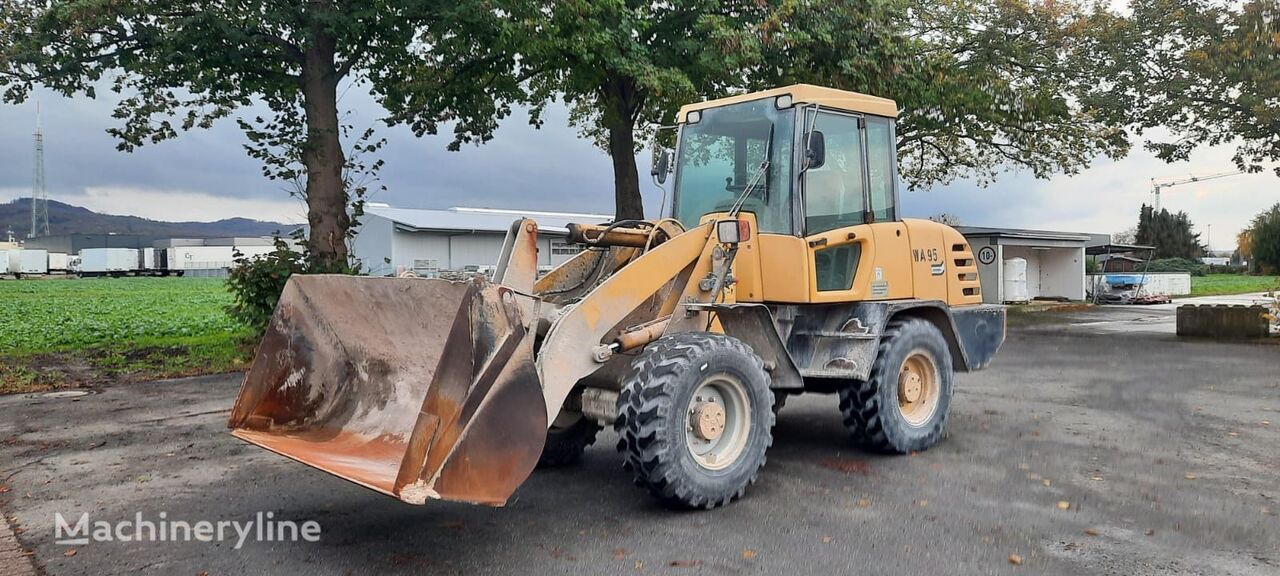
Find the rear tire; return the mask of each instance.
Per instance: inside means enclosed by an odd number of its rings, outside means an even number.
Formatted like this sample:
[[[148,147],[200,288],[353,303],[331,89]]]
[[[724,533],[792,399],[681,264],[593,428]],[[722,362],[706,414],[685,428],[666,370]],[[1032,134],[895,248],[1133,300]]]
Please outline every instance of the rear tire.
[[[724,505],[742,496],[766,462],[766,451],[772,442],[774,396],[761,359],[742,340],[719,334],[692,332],[663,337],[646,348],[633,362],[618,400],[618,418],[614,425],[621,438],[617,447],[624,455],[624,468],[633,472],[636,484],[647,489],[656,498],[670,507],[709,509]]]
[[[594,443],[601,426],[593,420],[584,416],[566,428],[552,427],[548,429],[545,445],[537,465],[540,468],[568,466],[577,463],[581,458],[586,448]]]
[[[840,407],[846,427],[854,443],[878,452],[904,454],[928,449],[941,439],[948,417],[953,388],[953,375],[951,355],[944,337],[937,327],[925,320],[916,317],[889,321],[881,340],[868,381],[854,381],[840,392]]]

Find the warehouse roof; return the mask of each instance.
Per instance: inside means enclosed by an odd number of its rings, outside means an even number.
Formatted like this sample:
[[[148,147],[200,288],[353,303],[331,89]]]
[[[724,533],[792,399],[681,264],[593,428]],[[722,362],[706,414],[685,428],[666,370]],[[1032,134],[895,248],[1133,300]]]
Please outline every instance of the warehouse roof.
[[[956,230],[966,237],[988,237],[1015,238],[1027,240],[1058,241],[1087,242],[1093,237],[1089,234],[1038,230],[967,226],[957,226]]]
[[[599,214],[455,207],[443,210],[437,209],[419,209],[393,208],[384,204],[370,204],[365,206],[365,213],[392,220],[399,229],[411,231],[469,232],[483,232],[506,233],[514,220],[524,217],[531,218],[538,223],[540,231],[554,233],[567,234],[567,225],[573,223],[594,224],[612,220],[612,216]]]

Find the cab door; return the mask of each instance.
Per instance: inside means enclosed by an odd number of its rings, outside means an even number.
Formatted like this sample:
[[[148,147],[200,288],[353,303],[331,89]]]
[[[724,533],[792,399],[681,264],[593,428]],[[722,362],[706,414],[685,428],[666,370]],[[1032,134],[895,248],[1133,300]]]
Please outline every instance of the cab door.
[[[823,163],[806,165],[802,180],[805,237],[810,264],[810,302],[818,303],[903,298],[910,298],[913,291],[910,264],[910,242],[906,226],[896,219],[896,185],[891,121],[885,118],[868,117],[812,107],[806,111],[806,126],[821,134],[825,150]]]

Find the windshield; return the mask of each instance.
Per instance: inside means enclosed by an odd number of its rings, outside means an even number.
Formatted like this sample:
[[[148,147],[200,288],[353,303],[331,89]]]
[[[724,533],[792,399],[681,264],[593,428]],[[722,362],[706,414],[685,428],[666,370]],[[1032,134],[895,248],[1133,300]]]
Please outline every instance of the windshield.
[[[771,151],[768,169],[743,204],[743,211],[754,213],[761,232],[792,233],[791,182],[794,109],[778,110],[772,98],[702,110],[701,121],[682,126],[677,162],[675,189],[675,217],[686,227],[695,226],[704,214],[729,210],[759,170],[767,149]]]

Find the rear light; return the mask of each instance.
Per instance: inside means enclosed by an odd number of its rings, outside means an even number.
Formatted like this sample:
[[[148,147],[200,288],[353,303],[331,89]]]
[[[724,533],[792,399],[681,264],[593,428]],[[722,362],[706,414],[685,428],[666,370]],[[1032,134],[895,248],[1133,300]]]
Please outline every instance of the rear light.
[[[749,221],[745,220],[725,220],[717,222],[717,237],[721,243],[734,244],[747,241],[751,239],[751,230]]]

